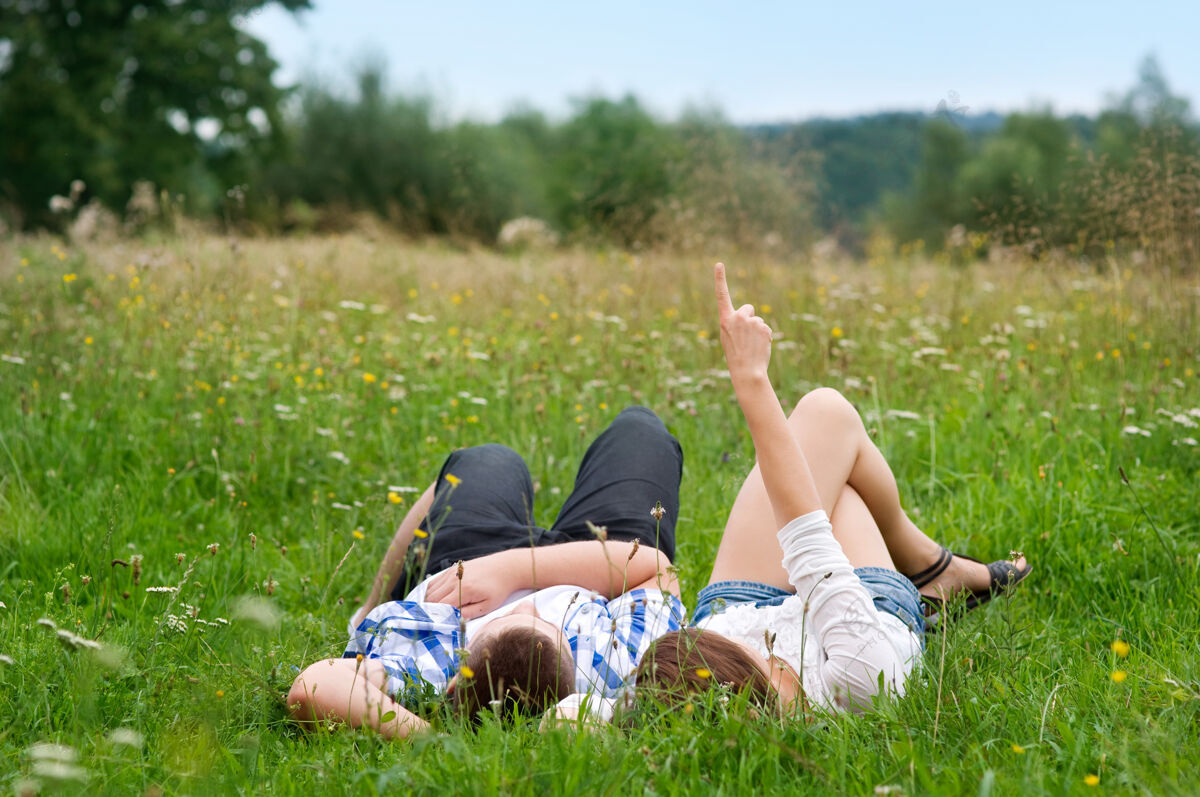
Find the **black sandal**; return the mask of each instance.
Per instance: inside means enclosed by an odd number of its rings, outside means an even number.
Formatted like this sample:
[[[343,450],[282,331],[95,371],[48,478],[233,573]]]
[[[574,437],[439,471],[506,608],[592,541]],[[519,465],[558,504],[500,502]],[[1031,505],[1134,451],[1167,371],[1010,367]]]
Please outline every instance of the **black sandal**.
[[[959,601],[957,594],[948,599],[921,595],[921,600],[924,605],[929,628],[934,629],[944,620],[954,620],[963,614],[988,602],[995,595],[1003,593],[1027,577],[1033,568],[1028,565],[1022,569],[1006,559],[987,563],[989,574],[989,587],[983,590],[967,592],[965,601]],[[918,589],[930,583],[948,567],[955,556],[983,564],[980,560],[961,554],[954,553],[942,546],[937,561],[926,569],[907,577]],[[952,611],[944,617],[948,608]]]

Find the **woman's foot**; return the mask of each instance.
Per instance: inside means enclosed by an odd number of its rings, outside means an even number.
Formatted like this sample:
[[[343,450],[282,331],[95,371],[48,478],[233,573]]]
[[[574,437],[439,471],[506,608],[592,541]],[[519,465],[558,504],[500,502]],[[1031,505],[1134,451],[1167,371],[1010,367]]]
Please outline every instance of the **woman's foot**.
[[[1013,558],[987,564],[961,554],[955,554],[940,546],[936,559],[927,567],[908,576],[920,592],[929,612],[936,614],[962,594],[966,596],[964,609],[968,610],[988,601],[992,596],[1003,592],[1025,578],[1031,570],[1024,556],[1017,552],[1013,552]]]

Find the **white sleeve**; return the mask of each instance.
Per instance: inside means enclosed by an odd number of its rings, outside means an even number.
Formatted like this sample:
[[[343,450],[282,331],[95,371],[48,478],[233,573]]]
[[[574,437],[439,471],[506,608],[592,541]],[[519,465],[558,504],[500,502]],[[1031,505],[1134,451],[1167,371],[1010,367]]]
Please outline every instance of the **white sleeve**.
[[[784,554],[783,565],[799,598],[806,601],[806,618],[824,654],[819,677],[840,708],[866,709],[882,686],[902,694],[905,678],[915,662],[908,656],[903,657],[893,644],[883,618],[833,535],[829,519],[822,509],[795,519],[777,533]]]
[[[603,697],[593,692],[585,693],[576,692],[564,698],[557,703],[553,711],[556,721],[563,722],[581,721],[595,724],[612,722],[615,711],[616,699]]]

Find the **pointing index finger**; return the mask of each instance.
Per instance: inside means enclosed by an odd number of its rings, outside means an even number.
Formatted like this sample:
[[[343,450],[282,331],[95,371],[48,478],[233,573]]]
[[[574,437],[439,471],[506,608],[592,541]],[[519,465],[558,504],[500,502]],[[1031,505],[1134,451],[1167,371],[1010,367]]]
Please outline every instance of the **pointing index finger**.
[[[724,263],[717,262],[714,267],[715,290],[718,306],[719,315],[722,321],[734,313],[734,311],[726,279]]]

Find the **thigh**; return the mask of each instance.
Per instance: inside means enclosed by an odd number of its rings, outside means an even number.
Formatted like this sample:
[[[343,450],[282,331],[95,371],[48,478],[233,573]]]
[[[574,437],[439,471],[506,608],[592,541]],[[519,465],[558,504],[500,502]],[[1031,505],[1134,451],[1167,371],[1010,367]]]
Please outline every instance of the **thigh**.
[[[846,485],[842,489],[830,518],[834,538],[840,545],[852,567],[868,567],[895,568],[879,528],[863,500],[854,489]],[[728,531],[715,560],[710,583],[731,580],[747,580],[793,591],[781,563],[783,554],[775,535],[762,535],[754,545],[727,545]],[[737,498],[746,504],[740,514],[749,522],[756,520],[765,527],[774,525],[774,518],[760,481],[748,480]],[[762,490],[762,496],[758,495],[757,488]]]
[[[831,517],[833,534],[853,568],[874,567],[896,570],[879,527],[862,498],[853,488],[845,486]]]
[[[858,459],[864,434],[861,421],[851,405],[838,392],[828,389],[816,389],[802,398],[788,418],[788,428],[799,443],[809,464],[824,508],[832,520],[843,490]],[[710,582],[733,579],[751,580],[785,589],[792,589],[782,566],[782,551],[776,538],[777,524],[757,463],[741,487],[729,514],[715,561]]]
[[[543,544],[545,531],[536,526],[533,511],[533,485],[527,465],[517,453],[505,446],[488,444],[454,451],[446,460],[436,482],[433,502],[406,557],[404,578],[399,580],[392,594],[392,599],[400,599],[427,575],[440,571],[460,560],[469,560],[522,545]]]
[[[645,407],[633,406],[625,409],[590,446],[581,463],[573,491],[564,504],[552,528],[557,540],[563,541],[592,538],[586,522],[607,527],[610,538],[624,540],[638,539],[641,544],[656,547],[673,561],[675,556],[675,530],[679,509],[679,494],[682,471],[682,451],[678,442],[655,413]],[[651,510],[660,502],[664,510],[661,518],[652,517]]]

